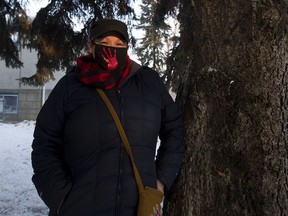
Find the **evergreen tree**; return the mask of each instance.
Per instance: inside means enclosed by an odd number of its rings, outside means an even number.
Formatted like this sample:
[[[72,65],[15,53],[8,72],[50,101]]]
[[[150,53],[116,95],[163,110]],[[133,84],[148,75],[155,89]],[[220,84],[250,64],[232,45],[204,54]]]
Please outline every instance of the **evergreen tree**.
[[[0,60],[4,60],[7,67],[16,68],[22,67],[23,63],[19,60],[18,49],[20,45],[18,41],[22,41],[26,39],[27,33],[31,26],[31,22],[22,6],[16,0],[12,1],[0,0],[0,36],[1,40],[0,45]]]
[[[91,24],[95,20],[106,18],[124,18],[129,15],[133,15],[133,10],[130,6],[130,0],[112,0],[108,1],[100,0],[95,1],[89,0],[51,0],[47,6],[38,12],[32,23],[27,16],[21,4],[19,4],[24,2],[20,0],[0,0],[0,34],[1,38],[0,49],[0,59],[4,59],[8,67],[21,67],[22,64],[18,57],[18,46],[16,42],[26,40],[24,45],[38,51],[37,72],[31,77],[20,79],[24,84],[35,85],[41,85],[51,78],[53,78],[53,72],[57,70],[65,70],[73,65],[75,58],[83,52],[87,38],[87,34]],[[75,29],[74,19],[77,19],[83,26],[80,31]]]
[[[137,29],[144,31],[143,37],[139,39],[139,44],[137,45],[136,52],[139,59],[142,64],[146,65],[151,67],[157,71],[162,75],[164,74],[166,61],[168,55],[170,51],[169,48],[169,32],[171,28],[169,25],[164,22],[159,27],[154,25],[153,17],[156,9],[157,4],[157,0],[143,0],[140,6],[142,11]]]

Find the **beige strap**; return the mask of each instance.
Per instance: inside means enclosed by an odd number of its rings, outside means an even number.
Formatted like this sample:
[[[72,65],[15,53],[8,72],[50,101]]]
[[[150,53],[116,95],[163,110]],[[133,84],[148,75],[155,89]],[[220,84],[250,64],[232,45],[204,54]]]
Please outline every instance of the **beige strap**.
[[[127,137],[123,127],[119,118],[114,108],[109,99],[102,89],[95,88],[105,103],[113,118],[117,127],[119,134],[123,142],[125,148],[131,160],[135,177],[139,192],[143,191],[144,189],[143,183],[137,168],[134,162],[132,151]]]

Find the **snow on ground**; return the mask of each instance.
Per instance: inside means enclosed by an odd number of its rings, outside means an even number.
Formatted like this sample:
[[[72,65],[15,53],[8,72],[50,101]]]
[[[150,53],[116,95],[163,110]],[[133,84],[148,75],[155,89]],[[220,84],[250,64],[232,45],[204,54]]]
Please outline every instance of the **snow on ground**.
[[[14,124],[0,122],[0,216],[48,216],[48,209],[39,197],[31,179],[33,172],[31,162],[31,146],[33,137],[33,133],[35,125],[35,121],[25,121]]]
[[[33,173],[31,165],[31,143],[32,143],[35,121],[25,121],[14,124],[4,123],[0,122],[0,216],[48,216],[48,211],[45,205],[39,197],[31,180],[32,174]]]

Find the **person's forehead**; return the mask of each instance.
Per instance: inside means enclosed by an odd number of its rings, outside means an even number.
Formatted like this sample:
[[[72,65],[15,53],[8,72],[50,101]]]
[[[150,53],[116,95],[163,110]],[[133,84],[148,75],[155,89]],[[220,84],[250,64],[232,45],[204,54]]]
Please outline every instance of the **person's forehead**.
[[[113,35],[109,36],[109,35],[102,38],[99,39],[102,40],[116,40],[114,41],[118,40],[123,41],[121,39],[116,36],[111,36]]]

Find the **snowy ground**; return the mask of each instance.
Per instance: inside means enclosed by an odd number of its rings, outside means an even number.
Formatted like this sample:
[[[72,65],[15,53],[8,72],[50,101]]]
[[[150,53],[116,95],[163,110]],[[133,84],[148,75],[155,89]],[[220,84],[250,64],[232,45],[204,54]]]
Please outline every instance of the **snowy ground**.
[[[36,190],[31,180],[32,174],[33,173],[31,163],[31,147],[33,136],[35,121],[25,121],[14,124],[4,123],[0,122],[0,216],[48,216],[48,210],[43,201],[39,198]]]
[[[38,196],[35,188],[31,180],[32,173],[31,160],[31,150],[32,136],[35,124],[35,121],[23,121],[23,122],[15,124],[0,123],[0,216],[48,216],[48,211],[41,199]]]

